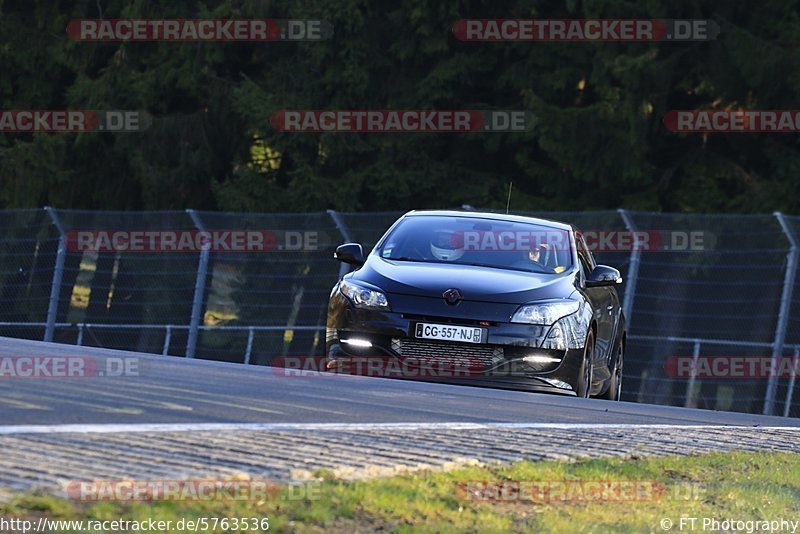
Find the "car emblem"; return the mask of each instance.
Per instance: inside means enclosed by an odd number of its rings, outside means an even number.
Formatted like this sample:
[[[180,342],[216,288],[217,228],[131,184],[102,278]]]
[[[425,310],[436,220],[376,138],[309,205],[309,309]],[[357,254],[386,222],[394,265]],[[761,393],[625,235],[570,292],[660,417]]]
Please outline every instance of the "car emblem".
[[[458,289],[452,288],[447,290],[443,293],[443,297],[448,305],[455,305],[463,298],[461,293]]]

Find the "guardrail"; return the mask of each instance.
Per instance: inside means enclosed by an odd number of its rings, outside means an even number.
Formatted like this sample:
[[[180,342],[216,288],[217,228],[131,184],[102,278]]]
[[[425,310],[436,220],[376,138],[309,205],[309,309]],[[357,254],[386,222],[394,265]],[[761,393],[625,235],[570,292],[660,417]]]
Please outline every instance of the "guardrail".
[[[78,332],[75,346],[84,346],[84,333],[92,328],[103,329],[141,329],[164,330],[164,341],[161,355],[168,356],[173,330],[183,330],[187,331],[194,327],[190,325],[160,325],[104,324],[80,323],[75,324],[65,323],[54,323],[53,328],[76,328]],[[259,326],[255,325],[249,326],[213,326],[197,325],[197,329],[201,331],[248,331],[247,343],[243,363],[250,365],[255,332],[262,331],[324,331],[325,327],[300,325],[292,326]],[[0,327],[47,327],[48,323],[27,322],[23,323],[0,322]]]
[[[658,341],[689,343],[693,344],[692,357],[692,370],[686,388],[684,407],[690,407],[694,405],[693,399],[696,380],[696,373],[702,345],[707,344],[740,347],[772,348],[773,344],[760,342],[745,342],[715,339],[689,338],[684,337],[668,336],[661,337],[657,336],[629,335],[629,340]],[[793,350],[793,362],[784,404],[783,416],[788,418],[793,398],[793,394],[800,358],[800,344],[792,345],[783,344],[784,350]],[[775,369],[775,358],[773,353],[773,369]],[[769,381],[773,382],[772,377],[774,372]],[[771,405],[775,405],[773,400]]]

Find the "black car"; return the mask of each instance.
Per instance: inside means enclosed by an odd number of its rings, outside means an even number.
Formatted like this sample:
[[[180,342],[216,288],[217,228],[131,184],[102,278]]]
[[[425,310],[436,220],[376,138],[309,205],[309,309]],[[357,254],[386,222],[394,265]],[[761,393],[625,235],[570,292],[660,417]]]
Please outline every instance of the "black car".
[[[353,361],[367,362],[361,371],[393,367],[403,377],[534,391],[549,391],[584,397],[597,396],[616,401],[621,395],[623,358],[626,341],[625,320],[615,286],[623,281],[618,270],[595,262],[579,230],[570,225],[536,218],[490,213],[451,211],[411,211],[396,221],[365,258],[360,244],[348,243],[337,247],[334,258],[359,268],[345,275],[333,289],[329,301],[326,335],[326,366],[331,370],[346,368],[353,372]]]

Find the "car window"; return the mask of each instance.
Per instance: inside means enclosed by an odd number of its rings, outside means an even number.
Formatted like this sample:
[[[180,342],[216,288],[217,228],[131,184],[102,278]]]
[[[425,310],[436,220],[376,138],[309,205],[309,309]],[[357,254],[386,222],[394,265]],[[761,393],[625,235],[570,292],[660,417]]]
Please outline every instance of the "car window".
[[[569,231],[558,228],[526,222],[488,219],[465,216],[414,215],[402,219],[383,240],[376,251],[380,257],[389,260],[460,264],[558,275],[572,267],[572,258]]]

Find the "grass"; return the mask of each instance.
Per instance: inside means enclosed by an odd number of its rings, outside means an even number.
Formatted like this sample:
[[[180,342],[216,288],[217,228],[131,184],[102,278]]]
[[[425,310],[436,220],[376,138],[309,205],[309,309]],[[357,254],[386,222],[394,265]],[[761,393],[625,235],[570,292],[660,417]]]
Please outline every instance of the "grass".
[[[682,457],[642,458],[634,460],[606,459],[570,463],[548,462],[522,462],[507,466],[461,468],[446,472],[429,472],[353,482],[338,480],[325,471],[316,472],[319,479],[310,498],[289,498],[284,491],[279,498],[256,501],[105,502],[89,503],[66,500],[43,494],[13,494],[0,503],[0,517],[38,520],[42,515],[50,519],[86,519],[173,520],[218,517],[269,517],[269,532],[360,532],[380,530],[392,532],[662,532],[661,522],[665,517],[673,522],[672,531],[679,531],[679,517],[749,520],[800,520],[800,455],[769,453],[735,453]],[[467,487],[474,492],[478,487],[473,481],[516,481],[556,484],[569,484],[570,492],[556,492],[548,498],[508,498],[497,500],[468,498]],[[635,481],[647,488],[652,481],[657,492],[644,495],[643,501],[609,497],[599,501],[580,497],[581,488],[588,492],[586,481]],[[694,531],[702,531],[699,518]]]

